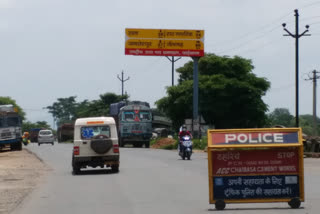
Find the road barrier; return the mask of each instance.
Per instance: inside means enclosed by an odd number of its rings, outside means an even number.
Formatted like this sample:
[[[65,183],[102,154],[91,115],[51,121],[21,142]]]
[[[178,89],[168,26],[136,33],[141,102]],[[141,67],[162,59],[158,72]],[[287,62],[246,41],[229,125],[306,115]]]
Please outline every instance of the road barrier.
[[[304,179],[303,150],[302,133],[301,128],[269,128],[267,129],[241,129],[219,130],[208,130],[208,149],[209,193],[209,204],[215,204],[216,209],[223,210],[227,203],[253,203],[276,202],[288,202],[291,208],[299,208],[304,199]]]

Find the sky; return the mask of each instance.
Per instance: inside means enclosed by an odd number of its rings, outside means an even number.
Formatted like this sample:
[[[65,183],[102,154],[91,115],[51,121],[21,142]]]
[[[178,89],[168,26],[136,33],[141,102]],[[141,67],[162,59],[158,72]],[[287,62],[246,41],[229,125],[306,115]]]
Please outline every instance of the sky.
[[[171,63],[166,57],[152,56],[132,56],[124,54],[125,38],[125,28],[182,29],[199,29],[205,31],[205,52],[232,57],[236,55],[253,60],[254,72],[258,77],[264,77],[271,82],[271,88],[263,98],[270,112],[277,108],[287,108],[295,116],[295,38],[284,36],[283,23],[287,23],[287,29],[293,33],[295,32],[295,24],[294,9],[299,9],[300,21],[300,33],[304,32],[306,23],[310,25],[310,36],[300,37],[300,72],[299,76],[300,86],[300,114],[312,114],[312,81],[306,81],[311,71],[315,69],[320,71],[319,65],[320,39],[320,1],[312,0],[270,0],[266,1],[248,0],[138,0],[119,0],[115,1],[97,0],[0,0],[0,96],[10,96],[25,110],[28,120],[33,122],[46,120],[52,126],[53,118],[44,108],[62,97],[77,96],[77,101],[98,99],[100,94],[111,92],[121,95],[121,83],[117,77],[123,70],[125,78],[130,77],[124,86],[131,100],[147,101],[154,107],[154,102],[166,95],[166,87],[171,86]],[[192,58],[184,57],[175,63],[175,68],[181,67]],[[179,76],[175,72],[175,83]]]

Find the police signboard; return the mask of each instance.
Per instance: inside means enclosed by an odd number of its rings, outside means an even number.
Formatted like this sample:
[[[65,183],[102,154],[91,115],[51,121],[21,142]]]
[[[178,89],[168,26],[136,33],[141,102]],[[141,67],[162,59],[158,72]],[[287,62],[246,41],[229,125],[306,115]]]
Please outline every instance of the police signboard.
[[[302,137],[300,128],[281,129],[275,129],[250,129],[228,130],[208,130],[208,155],[210,203],[215,204],[217,209],[224,209],[226,203],[274,202],[288,202],[291,207],[296,208],[300,206],[301,201],[304,201],[303,153]]]
[[[197,57],[204,56],[204,30],[186,30],[164,29],[145,29],[127,28],[125,31],[125,55],[138,55],[161,56],[195,56]]]

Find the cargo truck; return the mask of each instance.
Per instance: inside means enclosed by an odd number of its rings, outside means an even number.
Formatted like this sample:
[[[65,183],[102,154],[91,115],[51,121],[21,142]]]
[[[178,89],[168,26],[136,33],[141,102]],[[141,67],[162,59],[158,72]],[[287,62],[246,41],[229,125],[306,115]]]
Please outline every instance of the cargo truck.
[[[21,122],[21,118],[18,113],[16,108],[13,107],[13,105],[0,105],[0,149],[2,149],[8,146],[12,150],[22,150],[22,132],[21,128],[22,124]]]
[[[147,149],[150,145],[150,139],[152,136],[152,114],[149,103],[145,102],[137,101],[126,102],[122,101],[123,102],[114,103],[110,105],[110,115],[115,119],[117,127],[118,133],[119,142],[120,148],[127,144],[131,144],[135,147],[142,147],[144,144]]]

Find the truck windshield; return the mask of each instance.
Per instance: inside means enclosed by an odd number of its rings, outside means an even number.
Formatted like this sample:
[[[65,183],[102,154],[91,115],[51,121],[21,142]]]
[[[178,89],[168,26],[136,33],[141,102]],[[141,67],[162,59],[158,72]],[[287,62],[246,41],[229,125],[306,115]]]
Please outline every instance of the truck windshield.
[[[20,126],[20,121],[18,117],[8,117],[7,120],[7,125],[10,126]]]
[[[125,121],[134,121],[135,116],[134,118],[134,112],[132,111],[126,111],[122,113],[124,114],[123,115],[122,120]]]
[[[146,111],[141,111],[140,114],[140,120],[143,121],[150,121],[151,120],[151,116],[150,112]]]
[[[4,123],[4,119],[0,117],[0,127],[4,127],[5,126]]]

